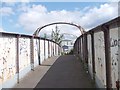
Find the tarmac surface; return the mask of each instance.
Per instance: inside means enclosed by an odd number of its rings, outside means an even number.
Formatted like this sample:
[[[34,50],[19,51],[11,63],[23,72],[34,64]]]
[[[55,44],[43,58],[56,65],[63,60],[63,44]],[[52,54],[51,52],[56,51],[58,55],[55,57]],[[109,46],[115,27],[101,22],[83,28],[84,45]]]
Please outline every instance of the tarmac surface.
[[[54,63],[53,65],[47,64],[43,64],[43,66],[50,66],[50,68],[47,72],[42,78],[36,86],[35,88],[95,88],[93,83],[91,79],[89,74],[87,73],[86,72],[83,68],[83,66],[81,62],[79,61],[81,60],[75,59],[77,58],[73,55],[63,55],[65,56],[60,56]]]
[[[34,88],[35,88],[35,87],[38,83],[43,77],[47,72],[49,69],[57,59],[59,56],[56,56],[49,58],[42,63],[43,64],[39,66],[39,65],[33,69],[35,70],[33,71],[28,72],[24,78],[20,79],[20,82],[19,83],[14,85],[12,88],[12,90],[16,90],[18,87],[18,89],[21,88],[25,88],[25,90],[28,88],[28,90]]]

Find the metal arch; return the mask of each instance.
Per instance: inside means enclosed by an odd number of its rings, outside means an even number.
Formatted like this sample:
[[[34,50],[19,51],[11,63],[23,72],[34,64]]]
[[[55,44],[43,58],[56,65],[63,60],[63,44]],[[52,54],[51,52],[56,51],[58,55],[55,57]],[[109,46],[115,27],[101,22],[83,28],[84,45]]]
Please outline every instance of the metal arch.
[[[39,36],[38,35],[41,30],[42,29],[48,26],[56,24],[66,24],[74,26],[78,28],[83,35],[85,32],[84,28],[83,28],[80,26],[72,23],[62,22],[56,22],[54,23],[47,24],[43,26],[38,28],[34,33],[33,35],[35,36]]]
[[[67,33],[63,33],[61,34],[71,35],[77,38],[78,38],[76,35]]]

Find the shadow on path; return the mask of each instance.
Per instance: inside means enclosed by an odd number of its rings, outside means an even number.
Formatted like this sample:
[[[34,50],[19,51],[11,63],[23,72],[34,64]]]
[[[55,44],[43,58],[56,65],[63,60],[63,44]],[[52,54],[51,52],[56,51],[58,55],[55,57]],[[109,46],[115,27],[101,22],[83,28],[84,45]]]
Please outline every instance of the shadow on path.
[[[93,86],[92,81],[89,75],[87,74],[83,68],[83,67],[79,60],[76,59],[75,56],[71,55],[65,55],[67,56],[62,56],[57,59],[56,61],[51,67],[48,71],[40,81],[35,88],[94,88],[94,84]]]

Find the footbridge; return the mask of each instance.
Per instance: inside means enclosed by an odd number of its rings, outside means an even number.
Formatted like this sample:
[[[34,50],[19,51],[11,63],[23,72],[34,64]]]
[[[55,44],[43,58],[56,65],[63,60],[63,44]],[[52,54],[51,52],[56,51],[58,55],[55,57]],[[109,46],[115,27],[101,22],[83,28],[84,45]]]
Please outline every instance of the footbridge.
[[[81,26],[71,23],[59,22],[48,24],[44,26],[38,28],[33,35],[29,35],[19,34],[14,33],[0,32],[0,89],[13,88],[13,89],[22,88],[104,88],[108,90],[114,89],[119,90],[120,86],[120,66],[119,68],[120,56],[120,17],[118,17],[108,22],[102,24],[86,32]],[[42,38],[39,35],[39,33],[44,27],[49,26],[54,24],[66,24],[71,25],[76,27],[80,30],[81,34],[76,40],[74,44],[73,53],[72,55],[61,55],[62,49],[60,45],[53,41],[48,39]]]

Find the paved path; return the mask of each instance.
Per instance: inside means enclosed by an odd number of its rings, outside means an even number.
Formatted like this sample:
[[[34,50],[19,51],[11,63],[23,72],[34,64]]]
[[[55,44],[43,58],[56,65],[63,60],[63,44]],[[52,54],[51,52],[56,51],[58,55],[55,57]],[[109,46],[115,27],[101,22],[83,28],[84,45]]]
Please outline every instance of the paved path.
[[[53,64],[59,56],[55,56],[53,57],[52,57],[44,61],[42,65],[36,67],[35,70],[36,71],[31,71],[28,73],[27,74],[25,77],[20,80],[19,84],[17,84],[12,88],[15,88],[15,89],[12,90],[16,90],[16,88],[28,88],[30,89],[31,88],[35,88],[35,87],[37,84],[42,78]]]
[[[67,56],[63,56],[59,57],[51,67],[40,81],[36,86],[35,88],[92,88],[95,86],[92,83],[92,81],[90,77],[85,71],[82,66],[82,65],[79,60],[76,59],[75,56],[71,55],[65,55]],[[48,66],[47,64],[46,66]]]

